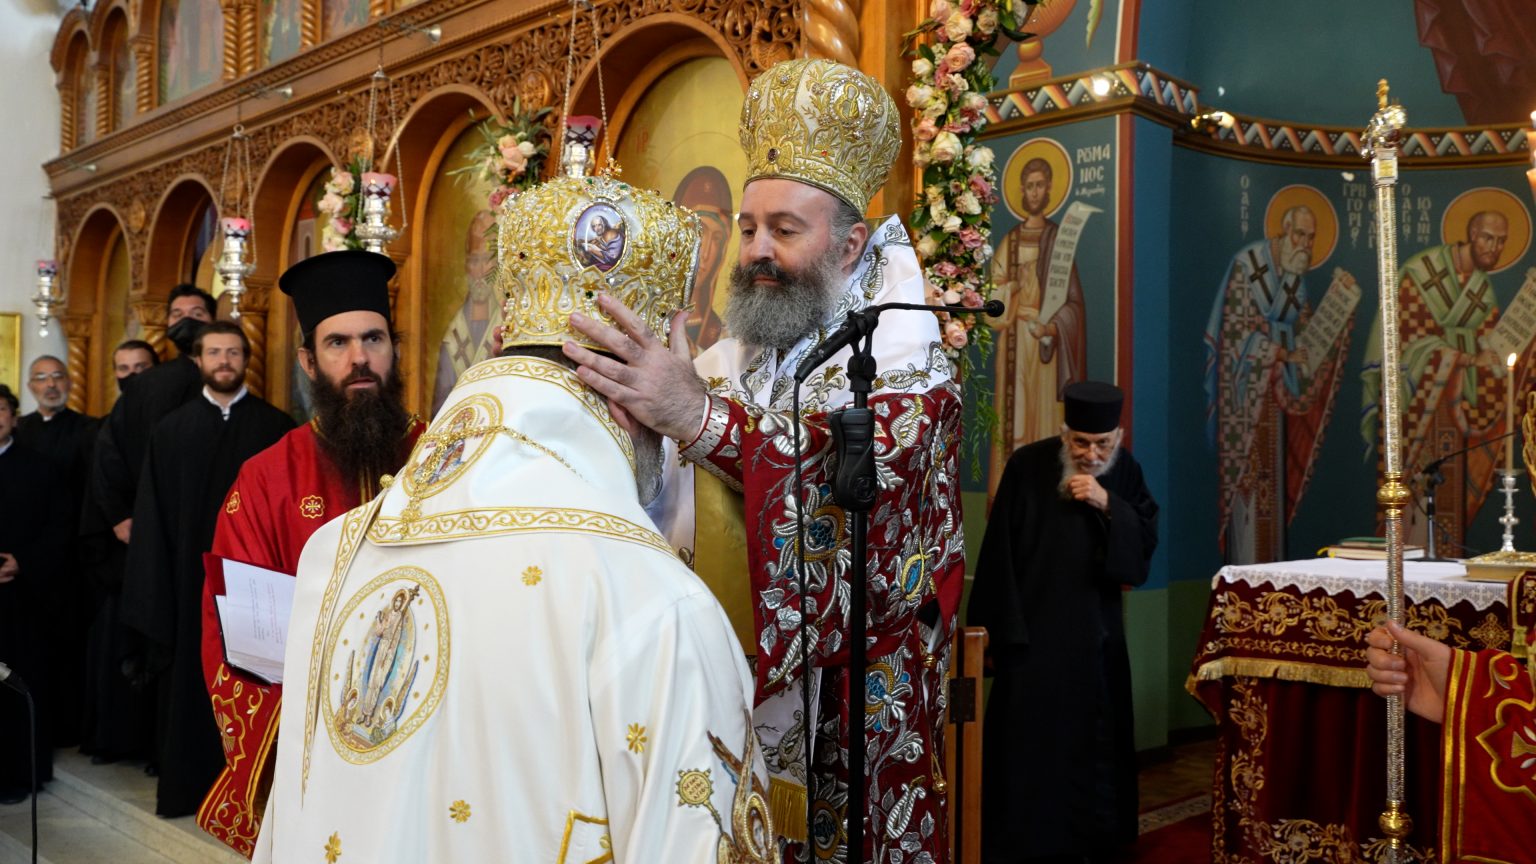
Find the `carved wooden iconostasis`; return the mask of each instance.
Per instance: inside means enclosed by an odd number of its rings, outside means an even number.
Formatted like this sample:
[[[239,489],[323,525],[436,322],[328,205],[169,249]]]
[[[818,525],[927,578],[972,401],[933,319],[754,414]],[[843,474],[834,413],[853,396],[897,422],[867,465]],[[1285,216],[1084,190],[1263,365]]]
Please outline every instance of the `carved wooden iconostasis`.
[[[170,287],[185,281],[213,288],[219,216],[250,216],[254,269],[241,302],[241,323],[254,344],[247,385],[278,406],[302,414],[303,388],[295,368],[296,324],[275,279],[287,266],[319,250],[321,219],[314,205],[329,171],[368,147],[368,79],[381,64],[391,79],[397,129],[381,104],[372,137],[383,155],[374,164],[401,174],[391,222],[407,228],[386,250],[400,267],[392,295],[409,407],[424,414],[433,409],[445,341],[456,316],[475,312],[474,285],[485,255],[473,235],[486,226],[485,195],[449,172],[462,168],[480,122],[512,109],[563,108],[572,15],[569,3],[518,0],[158,0],[102,0],[93,10],[74,9],[64,18],[51,57],[60,94],[62,155],[45,166],[59,208],[55,244],[68,301],[64,313],[73,408],[103,414],[116,397],[109,354],[125,338],[144,338],[168,356],[163,306]],[[718,281],[728,269],[732,200],[746,168],[734,141],[739,104],[751,77],[779,60],[805,55],[834,57],[901,85],[900,34],[918,19],[913,0],[611,0],[582,10],[575,24],[572,112],[609,116],[609,135],[628,179],[694,205],[720,222]],[[249,137],[254,206],[245,207],[224,174],[231,132],[238,123]],[[892,203],[909,200],[911,179],[898,176],[886,193]],[[602,62],[593,63],[595,21]]]

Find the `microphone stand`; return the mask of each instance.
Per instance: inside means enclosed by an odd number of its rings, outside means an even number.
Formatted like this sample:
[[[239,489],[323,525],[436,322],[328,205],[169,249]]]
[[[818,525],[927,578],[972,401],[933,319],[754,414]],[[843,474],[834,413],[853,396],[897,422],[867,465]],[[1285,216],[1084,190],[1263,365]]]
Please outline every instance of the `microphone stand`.
[[[1516,430],[1511,430],[1503,435],[1447,453],[1426,464],[1419,472],[1424,480],[1424,505],[1423,510],[1428,521],[1428,533],[1425,556],[1422,560],[1428,562],[1449,562],[1454,560],[1438,556],[1436,535],[1439,529],[1436,519],[1437,508],[1436,499],[1437,488],[1445,479],[1440,469],[1452,459],[1514,435]]]

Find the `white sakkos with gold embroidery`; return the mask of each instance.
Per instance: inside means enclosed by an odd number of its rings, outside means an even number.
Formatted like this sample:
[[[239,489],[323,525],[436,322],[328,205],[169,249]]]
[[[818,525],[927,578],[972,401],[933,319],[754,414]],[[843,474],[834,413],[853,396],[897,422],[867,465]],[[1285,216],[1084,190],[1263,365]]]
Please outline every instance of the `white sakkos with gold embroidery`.
[[[286,661],[289,689],[283,710],[276,776],[255,857],[258,862],[619,862],[753,862],[778,860],[766,802],[767,776],[750,722],[751,685],[740,647],[710,591],[677,560],[638,502],[630,440],[571,372],[545,360],[517,357],[488,360],[466,371],[397,479],[380,497],[320,529],[301,558]]]

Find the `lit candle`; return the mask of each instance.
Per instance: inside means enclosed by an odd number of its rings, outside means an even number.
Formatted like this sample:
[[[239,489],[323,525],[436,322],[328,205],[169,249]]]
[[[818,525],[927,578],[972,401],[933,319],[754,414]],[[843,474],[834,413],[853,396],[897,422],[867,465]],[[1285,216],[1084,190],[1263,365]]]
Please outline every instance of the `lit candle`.
[[[1506,380],[1506,434],[1511,435],[1506,439],[1506,470],[1513,475],[1514,469],[1514,434],[1515,429],[1514,420],[1514,369],[1517,357],[1517,353],[1509,353],[1506,362],[1507,369]]]

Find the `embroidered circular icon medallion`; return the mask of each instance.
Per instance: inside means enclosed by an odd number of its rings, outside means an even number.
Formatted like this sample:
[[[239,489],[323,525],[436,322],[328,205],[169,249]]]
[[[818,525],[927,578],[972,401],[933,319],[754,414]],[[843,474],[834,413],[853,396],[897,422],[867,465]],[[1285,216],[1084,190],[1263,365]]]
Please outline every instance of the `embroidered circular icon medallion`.
[[[431,427],[419,439],[408,464],[400,473],[405,491],[413,499],[421,499],[437,493],[455,481],[487,448],[499,432],[503,414],[499,401],[489,395],[481,394],[468,397],[440,414]]]
[[[360,764],[380,759],[409,738],[435,710],[445,692],[449,667],[449,623],[440,586],[426,571],[413,567],[397,567],[373,579],[346,603],[325,647],[322,675],[324,724],[337,754],[347,761]]]

